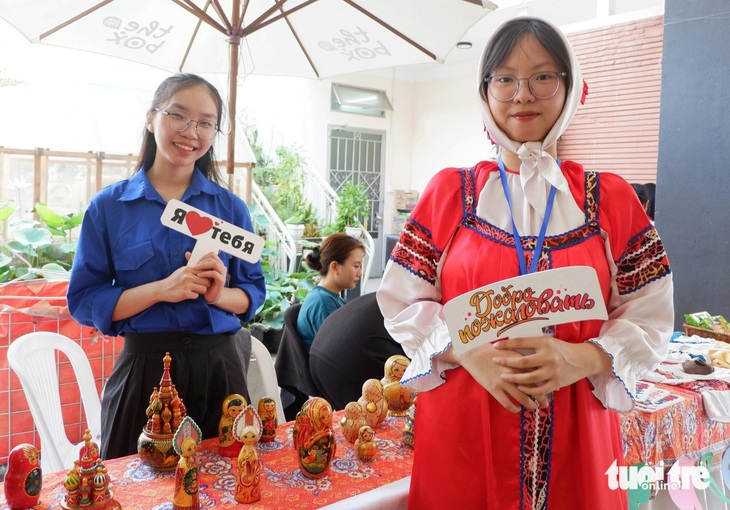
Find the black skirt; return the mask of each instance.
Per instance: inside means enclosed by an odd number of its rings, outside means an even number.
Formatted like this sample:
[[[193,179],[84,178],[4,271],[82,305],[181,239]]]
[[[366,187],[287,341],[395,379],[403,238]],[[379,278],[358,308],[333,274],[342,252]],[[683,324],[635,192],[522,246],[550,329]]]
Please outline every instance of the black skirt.
[[[137,440],[147,420],[146,410],[155,387],[159,387],[164,368],[162,360],[168,351],[172,359],[170,366],[171,379],[184,403],[188,414],[200,427],[204,438],[216,437],[224,399],[230,394],[239,393],[249,400],[244,363],[235,344],[251,340],[243,331],[233,335],[198,335],[186,333],[150,333],[142,334],[126,333],[121,351],[103,391],[101,424],[102,430],[101,455],[104,460],[137,453]]]

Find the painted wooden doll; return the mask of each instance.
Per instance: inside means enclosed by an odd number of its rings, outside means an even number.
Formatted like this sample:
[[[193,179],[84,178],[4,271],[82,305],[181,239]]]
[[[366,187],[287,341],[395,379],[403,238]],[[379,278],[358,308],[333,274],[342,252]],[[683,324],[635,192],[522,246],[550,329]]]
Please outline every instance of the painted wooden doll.
[[[237,477],[234,498],[238,503],[252,503],[261,499],[260,479],[262,468],[258,453],[255,446],[261,435],[262,429],[262,421],[252,406],[248,404],[235,420],[233,426],[234,436],[242,443],[237,462]]]
[[[299,465],[303,475],[312,479],[321,478],[328,473],[336,452],[336,443],[335,434],[331,420],[333,411],[331,405],[324,399],[320,397],[312,397],[305,402],[297,415],[293,429],[293,443],[298,455]]]
[[[375,441],[375,433],[373,429],[367,425],[363,425],[359,431],[357,440],[355,442],[355,448],[357,456],[361,461],[367,462],[373,459],[377,452],[377,447]]]
[[[385,375],[381,380],[385,395],[388,401],[388,415],[393,416],[405,416],[412,404],[415,397],[416,393],[400,384],[401,379],[411,361],[406,356],[400,355],[393,355],[387,359],[384,368]]]
[[[12,449],[9,455],[7,469],[4,481],[4,491],[7,503],[11,510],[19,510],[33,507],[39,502],[42,485],[42,474],[39,453],[35,446],[23,442]]]
[[[263,442],[271,442],[275,441],[278,422],[276,404],[275,400],[270,397],[262,397],[258,404],[258,413],[263,425],[260,441]]]
[[[233,425],[234,421],[247,404],[246,398],[238,394],[230,394],[224,400],[222,406],[222,414],[219,423],[218,432],[219,430],[219,452],[222,456],[231,457],[237,457],[242,445],[234,436],[233,431]]]
[[[363,411],[365,423],[375,430],[381,424],[387,415],[388,409],[388,402],[384,392],[382,383],[377,379],[367,379],[363,385],[362,395],[358,401]]]
[[[357,439],[360,428],[365,424],[363,411],[360,405],[356,402],[349,402],[344,409],[344,413],[340,421],[340,428],[343,435],[349,442],[354,443]]]
[[[173,448],[180,457],[176,468],[175,487],[173,502],[173,510],[199,510],[198,483],[198,470],[195,455],[198,446],[202,438],[202,432],[195,422],[188,416],[183,419],[173,437]]]

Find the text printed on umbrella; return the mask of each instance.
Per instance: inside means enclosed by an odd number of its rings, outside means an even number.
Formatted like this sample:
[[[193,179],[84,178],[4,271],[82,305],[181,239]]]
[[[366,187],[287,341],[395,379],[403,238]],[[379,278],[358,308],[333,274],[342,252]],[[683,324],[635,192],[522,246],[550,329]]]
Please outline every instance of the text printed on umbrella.
[[[128,21],[125,23],[121,18],[108,16],[103,21],[103,25],[114,30],[112,38],[104,40],[129,49],[142,49],[154,54],[165,42],[164,38],[172,32],[173,26],[163,27],[159,22],[154,20],[150,21],[145,25],[135,21]]]
[[[324,40],[317,43],[320,48],[326,51],[338,51],[347,57],[347,60],[371,60],[381,55],[385,55],[390,56],[391,54],[381,41],[371,40],[367,32],[358,26],[354,31],[343,29],[338,30],[342,37],[334,37],[329,40]]]

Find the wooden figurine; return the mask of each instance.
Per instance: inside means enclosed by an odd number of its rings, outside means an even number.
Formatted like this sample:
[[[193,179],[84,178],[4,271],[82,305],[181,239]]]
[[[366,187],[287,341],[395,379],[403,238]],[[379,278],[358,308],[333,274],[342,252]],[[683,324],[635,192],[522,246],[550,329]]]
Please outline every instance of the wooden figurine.
[[[365,424],[363,411],[360,405],[356,402],[350,402],[345,406],[343,416],[340,421],[340,428],[343,435],[349,442],[354,443],[357,439],[360,428]]]
[[[362,461],[366,462],[372,460],[375,456],[377,452],[377,447],[375,441],[375,433],[373,429],[367,425],[363,425],[359,431],[357,440],[355,442],[355,448],[358,458]]]
[[[173,446],[176,453],[180,456],[175,473],[175,488],[173,500],[173,510],[198,510],[200,506],[198,494],[198,469],[195,454],[202,438],[202,432],[196,423],[189,417],[184,417],[173,437]]]
[[[260,440],[262,442],[271,442],[275,441],[278,422],[276,404],[275,400],[270,397],[262,397],[258,404],[258,414],[261,419],[263,427]]]
[[[358,401],[363,411],[365,423],[375,429],[382,423],[387,415],[388,409],[388,402],[384,392],[382,383],[377,379],[367,379],[363,385],[362,391],[362,395]]]
[[[248,405],[237,417],[233,425],[234,436],[242,443],[237,462],[237,477],[234,498],[238,503],[252,503],[261,499],[260,479],[262,467],[255,445],[261,436],[262,428],[262,421],[252,406]]]
[[[69,510],[81,508],[85,510],[121,510],[121,505],[113,498],[113,494],[110,488],[110,478],[99,454],[99,446],[92,440],[91,431],[87,429],[83,437],[85,442],[79,449],[79,459],[74,461],[74,465],[68,473],[63,485],[67,493],[60,505],[65,509]]]
[[[222,406],[222,414],[219,423],[218,432],[219,430],[219,452],[222,456],[231,457],[237,457],[243,443],[235,439],[233,432],[233,425],[234,421],[247,404],[246,398],[239,394],[230,394],[224,400]]]
[[[173,446],[173,437],[182,421],[187,415],[186,408],[171,378],[170,367],[173,359],[167,351],[163,359],[163,370],[159,385],[153,389],[146,412],[148,419],[137,441],[138,454],[142,462],[154,469],[164,471],[174,471],[180,458]]]
[[[4,482],[4,491],[7,504],[11,510],[19,510],[33,507],[39,502],[42,485],[42,474],[39,453],[35,446],[27,443],[16,445],[10,452]]]
[[[400,384],[401,379],[411,361],[406,356],[400,355],[393,355],[387,359],[384,368],[385,375],[381,381],[388,403],[388,415],[393,416],[405,416],[412,404],[416,393]]]
[[[297,415],[293,429],[293,444],[297,452],[300,469],[305,477],[316,479],[325,476],[328,472],[336,452],[336,443],[335,434],[331,420],[333,411],[331,405],[324,399],[320,397],[312,397],[305,402]]]

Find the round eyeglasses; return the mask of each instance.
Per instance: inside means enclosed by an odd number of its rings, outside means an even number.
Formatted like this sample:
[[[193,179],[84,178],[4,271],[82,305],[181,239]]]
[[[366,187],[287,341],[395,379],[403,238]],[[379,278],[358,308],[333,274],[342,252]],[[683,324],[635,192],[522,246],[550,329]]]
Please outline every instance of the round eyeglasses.
[[[498,101],[505,102],[510,101],[516,97],[519,91],[521,81],[527,81],[529,89],[532,95],[539,99],[548,99],[554,96],[560,88],[561,77],[565,77],[569,74],[565,72],[542,71],[542,72],[535,73],[528,78],[519,78],[509,75],[493,75],[485,78],[490,95]]]
[[[206,140],[214,138],[218,131],[218,127],[215,122],[208,120],[192,120],[186,112],[174,110],[175,111],[167,111],[163,109],[159,109],[155,108],[155,111],[162,113],[167,117],[168,126],[172,129],[179,132],[183,132],[189,127],[191,123],[195,123],[195,130],[199,138]]]

